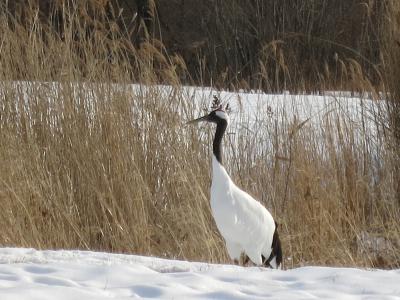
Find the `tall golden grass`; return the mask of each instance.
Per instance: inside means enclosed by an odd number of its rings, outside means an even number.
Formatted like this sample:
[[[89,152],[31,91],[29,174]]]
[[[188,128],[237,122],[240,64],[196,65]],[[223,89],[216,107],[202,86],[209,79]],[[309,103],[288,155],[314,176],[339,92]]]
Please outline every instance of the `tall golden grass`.
[[[329,84],[330,88],[353,88],[342,76],[343,64],[348,68],[352,60],[356,60],[362,67],[366,77],[376,83],[380,80],[374,67],[380,62],[379,54],[381,46],[379,35],[384,26],[386,5],[392,0],[373,1],[351,0],[336,0],[324,1],[308,0],[298,1],[264,0],[198,1],[194,0],[174,1],[157,0],[159,23],[159,30],[155,30],[155,35],[163,40],[167,48],[178,52],[184,57],[191,74],[199,81],[225,88],[257,88],[278,91],[286,90],[297,91],[323,90],[325,85]]]
[[[23,20],[4,9],[0,14],[0,224],[3,229],[0,234],[0,245],[45,248],[74,248],[143,254],[215,262],[229,262],[221,237],[213,222],[209,206],[211,128],[188,128],[181,125],[200,109],[191,93],[182,86],[180,78],[190,79],[184,59],[178,56],[169,56],[161,43],[151,40],[138,49],[133,47],[128,33],[118,29],[112,21],[103,17],[101,27],[92,26],[103,12],[86,14],[89,21],[81,17],[87,7],[80,5],[64,11],[62,36],[48,21],[38,17],[37,7],[26,7]],[[280,225],[286,268],[307,264],[399,267],[400,233],[397,171],[395,166],[396,152],[388,145],[385,111],[364,112],[361,120],[373,119],[374,128],[351,122],[341,115],[352,113],[348,108],[340,108],[320,116],[321,131],[281,110],[271,116],[261,110],[257,117],[264,121],[257,132],[237,126],[225,140],[228,170],[239,185],[262,201],[272,212]],[[340,66],[339,79],[348,87],[377,96],[379,90],[368,80],[360,63],[355,60],[338,60]],[[328,71],[320,74],[322,88],[330,87]],[[246,113],[240,110],[235,115],[246,123]]]

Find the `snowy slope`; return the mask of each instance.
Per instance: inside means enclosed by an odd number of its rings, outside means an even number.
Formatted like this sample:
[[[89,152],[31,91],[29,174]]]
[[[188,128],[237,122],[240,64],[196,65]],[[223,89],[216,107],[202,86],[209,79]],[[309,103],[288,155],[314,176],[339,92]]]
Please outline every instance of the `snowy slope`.
[[[202,263],[193,263],[138,256],[76,251],[37,251],[33,249],[9,248],[0,248],[0,300],[57,299],[61,300],[74,299],[84,300],[91,299],[215,299],[353,299],[400,299],[400,270],[385,271],[381,270],[365,270],[345,268],[307,267],[289,270],[271,270],[254,267],[246,268],[229,265],[217,265]]]

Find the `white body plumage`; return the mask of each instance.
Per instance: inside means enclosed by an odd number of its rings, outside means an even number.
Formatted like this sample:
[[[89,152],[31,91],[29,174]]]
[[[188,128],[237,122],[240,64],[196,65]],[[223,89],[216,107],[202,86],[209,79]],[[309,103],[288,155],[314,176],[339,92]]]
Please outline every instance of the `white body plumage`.
[[[228,253],[231,259],[238,260],[243,252],[257,265],[262,265],[262,255],[267,258],[270,256],[272,250],[271,246],[275,229],[275,223],[273,218],[267,209],[251,196],[236,186],[233,182],[223,166],[217,160],[213,154],[212,163],[211,205],[212,213],[219,231],[225,240]]]

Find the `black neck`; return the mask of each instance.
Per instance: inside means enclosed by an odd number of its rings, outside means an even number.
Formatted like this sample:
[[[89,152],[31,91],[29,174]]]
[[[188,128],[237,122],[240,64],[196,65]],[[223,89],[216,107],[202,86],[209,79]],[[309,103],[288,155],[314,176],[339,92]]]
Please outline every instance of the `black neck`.
[[[225,120],[220,120],[217,122],[217,126],[213,142],[213,153],[220,164],[222,165],[222,139],[224,134],[227,127],[227,121]]]

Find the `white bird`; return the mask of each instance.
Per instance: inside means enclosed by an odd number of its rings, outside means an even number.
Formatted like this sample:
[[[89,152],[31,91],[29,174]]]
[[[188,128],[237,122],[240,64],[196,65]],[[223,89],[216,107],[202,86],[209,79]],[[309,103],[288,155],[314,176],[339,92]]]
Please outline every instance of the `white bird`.
[[[227,250],[230,257],[236,263],[239,263],[242,252],[255,264],[260,266],[262,265],[273,268],[280,268],[282,261],[282,249],[277,229],[277,225],[269,211],[258,201],[234,184],[224,167],[222,161],[222,140],[226,129],[229,123],[229,117],[226,111],[228,106],[224,110],[218,98],[214,96],[213,109],[209,114],[189,122],[191,124],[203,121],[217,124],[213,145],[212,170],[211,200],[210,200],[212,213],[218,229],[225,241]]]

